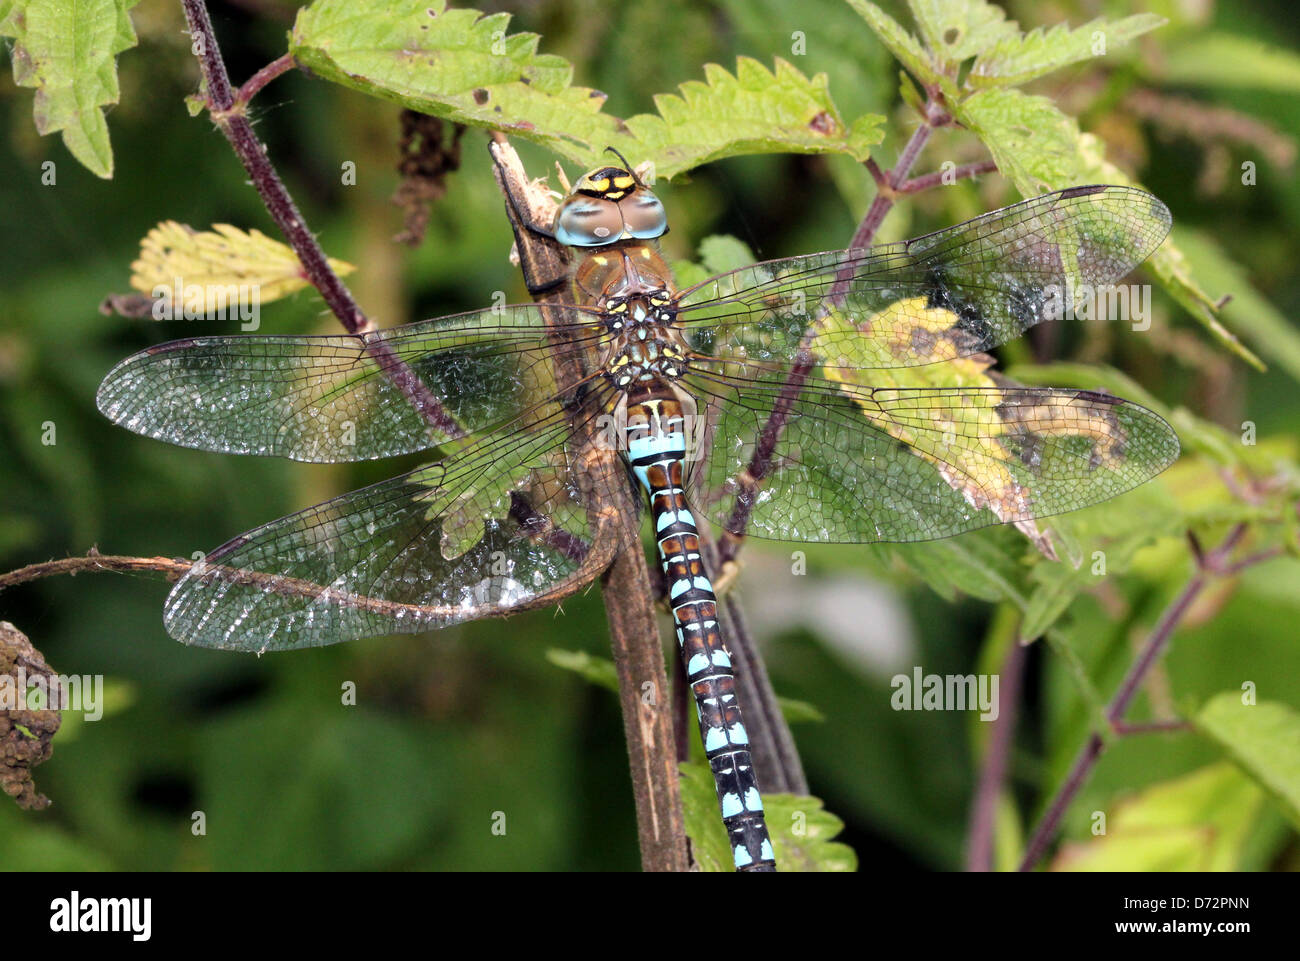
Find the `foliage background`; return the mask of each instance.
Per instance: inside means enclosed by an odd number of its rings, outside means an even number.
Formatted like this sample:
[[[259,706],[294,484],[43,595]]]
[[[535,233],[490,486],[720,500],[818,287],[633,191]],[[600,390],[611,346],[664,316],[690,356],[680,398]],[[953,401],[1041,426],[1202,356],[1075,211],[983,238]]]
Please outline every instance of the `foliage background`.
[[[0,616],[26,632],[58,671],[109,677],[109,716],[94,725],[68,720],[37,780],[56,805],[39,814],[0,804],[0,867],[116,869],[346,868],[631,869],[639,863],[620,717],[612,695],[546,660],[550,648],[608,654],[604,617],[597,591],[550,611],[421,636],[375,640],[260,659],[179,647],[162,632],[160,580],[102,575],[51,579],[0,595]],[[196,75],[178,3],[144,0],[131,13],[142,43],[120,57],[121,104],[109,113],[117,169],[112,182],[95,178],[31,125],[31,94],[0,71],[0,571],[97,546],[106,553],[190,556],[268,519],[397,472],[396,464],[320,467],[182,451],[110,427],[94,409],[95,386],[115,362],[140,347],[209,328],[104,317],[95,308],[106,292],[123,291],[141,237],[160,219],[274,229],[222,137],[183,109]],[[1108,155],[1169,203],[1204,286],[1237,296],[1226,322],[1275,324],[1251,343],[1271,364],[1262,374],[1231,357],[1163,293],[1150,333],[1081,338],[1073,331],[1003,351],[1004,362],[1081,358],[1122,367],[1158,400],[1230,429],[1254,420],[1260,439],[1292,444],[1300,426],[1294,341],[1299,298],[1300,192],[1292,131],[1300,128],[1300,31],[1287,3],[1062,3],[1006,5],[1025,28],[1151,10],[1171,20],[1113,70],[1080,63],[1033,85],[1106,142]],[[1016,566],[1024,544],[1004,529],[964,537],[959,555],[930,554],[947,577],[900,570],[895,552],[847,547],[808,549],[809,575],[790,577],[790,546],[750,543],[740,589],[780,693],[812,703],[826,718],[794,728],[814,792],[847,824],[844,838],[869,868],[959,868],[974,780],[987,729],[967,714],[891,711],[889,677],[918,663],[928,674],[993,670],[1015,629],[1014,608],[932,589],[971,581],[985,556]],[[510,238],[479,131],[464,135],[464,161],[417,251],[395,245],[397,108],[295,73],[277,81],[254,102],[259,134],[329,253],[360,266],[349,282],[367,313],[385,326],[483,305],[495,289],[526,299],[506,252]],[[513,13],[512,30],[536,30],[621,117],[653,109],[650,96],[701,76],[702,63],[787,57],[808,75],[825,70],[842,116],[888,115],[880,162],[889,165],[911,127],[898,98],[898,65],[849,7],[835,3],[546,0],[479,6]],[[1071,848],[1075,866],[1284,868],[1300,867],[1300,845],[1280,806],[1213,767],[1221,751],[1193,733],[1122,738],[1106,754],[1066,820],[1067,837],[1087,845],[1090,811],[1154,810],[1153,821],[1111,846]],[[1074,599],[1053,641],[1033,647],[998,849],[1004,867],[1084,738],[1090,716],[1063,651],[1071,651],[1104,698],[1190,569],[1184,542],[1168,536],[1141,554],[1118,584]],[[779,155],[723,160],[661,190],[674,227],[664,244],[673,258],[690,259],[704,236],[732,233],[765,258],[844,245],[871,196],[870,178],[852,159]],[[1132,716],[1190,715],[1211,696],[1254,679],[1266,699],[1300,707],[1300,561],[1281,558],[1214,587],[1191,612]],[[282,53],[293,3],[211,4],[226,60],[237,82]],[[882,240],[913,235],[1016,198],[995,175],[904,200],[887,219]],[[1193,470],[1092,514],[1096,523],[1125,528],[1174,499],[1183,511],[1200,495]],[[314,293],[265,308],[263,332],[335,332]],[[987,156],[973,135],[940,132],[914,173]],[[1253,38],[1277,48],[1277,63],[1228,54],[1222,36]],[[360,707],[339,708],[342,682],[358,683]],[[188,816],[198,808],[208,816],[208,836],[192,837]],[[1259,186],[1238,185],[1242,160],[1258,164]],[[550,165],[545,150],[523,146],[531,171]],[[42,161],[57,162],[57,186],[39,186]],[[807,55],[792,56],[791,31],[806,31]],[[339,185],[345,160],[357,163],[357,186]],[[489,832],[496,810],[509,817],[504,838]],[[40,443],[44,422],[57,424],[57,444]]]

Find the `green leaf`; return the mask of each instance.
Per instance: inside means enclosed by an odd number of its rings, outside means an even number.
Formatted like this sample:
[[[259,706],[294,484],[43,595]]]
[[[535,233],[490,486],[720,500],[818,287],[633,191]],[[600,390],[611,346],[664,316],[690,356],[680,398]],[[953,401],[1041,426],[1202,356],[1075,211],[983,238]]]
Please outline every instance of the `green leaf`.
[[[113,156],[103,107],[118,103],[119,91],[115,57],[138,41],[127,12],[140,0],[0,0],[0,36],[15,39],[12,55],[15,84],[36,89],[33,118],[41,136],[61,130],[66,148],[89,170],[104,179],[112,178]]]
[[[1114,813],[1109,816],[1105,834],[1087,842],[1065,844],[1053,864],[1053,871],[1183,871],[1236,870],[1263,802],[1263,793],[1234,767],[1227,764],[1216,764],[1176,779],[1156,784],[1119,803]]]
[[[1193,721],[1200,731],[1218,744],[1239,767],[1278,801],[1292,823],[1300,828],[1300,714],[1285,704],[1264,701],[1248,705],[1242,703],[1243,692],[1225,692],[1213,698],[1202,707]]]
[[[586,652],[557,649],[549,649],[546,653],[547,660],[558,667],[575,672],[596,686],[606,688],[616,693],[618,689],[618,681],[616,668],[611,660],[593,656]]]
[[[909,6],[926,45],[939,59],[951,64],[957,64],[990,48],[1019,37],[1020,33],[1016,21],[1007,21],[1005,13],[1001,8],[982,0],[909,0]]]
[[[946,75],[917,39],[895,20],[869,0],[847,0],[850,6],[861,15],[880,41],[903,66],[925,86],[938,85],[949,99],[956,99],[958,92],[952,78]]]
[[[956,108],[957,118],[979,136],[988,148],[1001,173],[1008,177],[1025,196],[1034,196],[1047,191],[1077,184],[1083,161],[1077,121],[1060,111],[1049,98],[1025,94],[1016,90],[995,88],[980,91],[964,99]]]
[[[718,65],[705,65],[705,82],[687,81],[677,93],[655,96],[657,112],[623,119],[602,112],[605,96],[597,90],[572,85],[573,67],[561,57],[537,53],[539,37],[532,33],[508,34],[509,15],[446,8],[444,0],[319,0],[299,13],[290,41],[291,54],[303,65],[328,80],[427,113],[461,123],[500,130],[541,144],[581,165],[596,165],[607,146],[614,146],[635,161],[653,161],[657,175],[668,179],[700,164],[731,156],[756,153],[846,153],[861,161],[882,138],[884,118],[876,116],[847,127],[832,101],[824,74],[809,78],[779,57],[772,71],[753,59],[739,58],[734,75]]]
[[[966,79],[966,85],[976,88],[1023,84],[1070,64],[1106,54],[1112,45],[1121,45],[1166,23],[1165,19],[1153,13],[1142,13],[1113,22],[1098,18],[1072,31],[1064,22],[1046,30],[1039,28],[1024,34],[1007,37],[980,53]]]
[[[1090,134],[1081,134],[1076,120],[1060,111],[1050,99],[1007,88],[989,88],[975,93],[953,107],[956,118],[978,135],[988,148],[1001,173],[1008,177],[1025,197],[1081,184],[1098,183],[1132,185],[1132,181],[1105,159],[1100,142]],[[1181,228],[1176,226],[1170,238],[1145,263],[1166,290],[1225,347],[1247,362],[1262,369],[1262,362],[1217,320],[1215,302],[1192,280],[1185,259],[1177,243]]]
[[[778,697],[778,705],[784,718],[788,724],[803,723],[825,723],[827,719],[825,714],[813,704],[807,701],[784,697]]]
[[[1009,599],[1023,608],[1024,598],[1020,584],[1024,569],[1013,550],[1008,548],[1006,538],[1012,537],[1005,528],[955,538],[906,544],[901,546],[883,545],[873,548],[915,573],[932,590],[947,600],[953,600],[961,593],[994,603]]]
[[[843,821],[824,809],[820,799],[789,794],[763,794],[763,803],[779,871],[856,871],[857,858],[851,847],[833,840],[843,829]],[[691,841],[691,856],[703,872],[734,872],[733,858],[726,831],[720,819],[715,784],[707,763],[699,761],[680,765],[682,799],[686,832]]]
[[[712,235],[702,239],[698,246],[697,257],[704,270],[710,275],[723,273],[754,264],[756,259],[752,251],[745,242],[730,235]]]
[[[1291,50],[1262,43],[1255,39],[1218,32],[1187,32],[1168,44],[1158,63],[1152,66],[1151,72],[1168,84],[1184,84],[1198,87],[1263,89],[1291,93],[1300,91],[1300,56]]]
[[[1225,254],[1213,237],[1199,230],[1181,228],[1177,239],[1189,268],[1210,289],[1231,295],[1231,300],[1221,308],[1221,313],[1257,351],[1286,370],[1295,378],[1300,379],[1300,330],[1253,286],[1245,270]]]

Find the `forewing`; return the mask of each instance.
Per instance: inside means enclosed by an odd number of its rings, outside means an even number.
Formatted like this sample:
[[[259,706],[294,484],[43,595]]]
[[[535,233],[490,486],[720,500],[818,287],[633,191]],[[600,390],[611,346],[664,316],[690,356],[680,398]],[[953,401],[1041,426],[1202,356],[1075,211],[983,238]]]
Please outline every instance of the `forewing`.
[[[583,349],[598,337],[590,311],[528,304],[489,309],[353,336],[292,337],[251,335],[189,338],[153,347],[127,358],[110,372],[99,389],[97,402],[104,415],[132,431],[181,446],[223,452],[282,456],[301,461],[328,462],[358,461],[424,450],[511,419],[530,405],[564,388],[554,383],[551,362],[557,352]]]
[[[905,388],[812,387],[792,402],[758,490],[740,488],[735,479],[753,468],[757,443],[784,393],[779,381],[740,383],[697,373],[692,382],[709,435],[689,473],[692,501],[718,524],[732,530],[737,496],[748,519],[748,532],[762,537],[813,542],[904,542],[942,538],[998,522],[1022,522],[1097,504],[1141,484],[1171,465],[1180,452],[1176,434],[1161,417],[1140,406],[1098,392],[1017,387]]]
[[[1011,340],[1038,323],[1066,315],[1090,290],[1119,281],[1158,247],[1170,228],[1171,216],[1165,205],[1149,193],[1128,187],[1094,185],[1047,194],[907,242],[859,250],[835,251],[760,263],[710,279],[682,293],[679,316],[691,346],[704,357],[778,367],[801,361],[800,347],[809,347],[823,371],[909,367],[982,352]]]

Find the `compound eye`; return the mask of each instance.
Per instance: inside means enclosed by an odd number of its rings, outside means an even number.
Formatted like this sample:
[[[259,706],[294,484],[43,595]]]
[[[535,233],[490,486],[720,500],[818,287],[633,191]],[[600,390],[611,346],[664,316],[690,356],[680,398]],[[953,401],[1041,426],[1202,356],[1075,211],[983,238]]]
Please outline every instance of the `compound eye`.
[[[663,235],[667,228],[666,212],[658,198],[647,189],[641,188],[631,196],[623,200],[619,205],[626,231],[632,237],[638,239],[652,239]]]
[[[557,213],[554,232],[556,239],[567,246],[588,247],[603,246],[617,241],[623,232],[623,219],[617,204],[610,201],[582,196],[576,196],[565,202]]]

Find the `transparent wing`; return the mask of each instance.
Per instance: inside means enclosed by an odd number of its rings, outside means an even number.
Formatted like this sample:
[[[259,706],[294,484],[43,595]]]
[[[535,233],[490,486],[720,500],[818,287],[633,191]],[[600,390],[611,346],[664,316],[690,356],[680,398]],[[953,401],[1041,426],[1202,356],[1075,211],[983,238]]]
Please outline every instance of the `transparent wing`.
[[[568,424],[558,416],[523,430],[496,432],[438,463],[339,497],[249,531],[213,551],[177,583],[165,603],[165,628],[177,640],[200,646],[260,652],[322,645],[388,633],[409,633],[550,603],[582,586],[607,563],[569,469]]]
[[[1179,451],[1178,437],[1164,419],[1142,407],[1099,392],[1015,387],[930,388],[808,388],[793,401],[785,425],[765,465],[768,475],[758,490],[743,489],[735,479],[751,466],[761,436],[782,394],[780,381],[742,383],[698,372],[691,378],[707,435],[699,443],[704,456],[689,467],[689,482],[695,506],[725,528],[740,533],[735,512],[738,508],[748,521],[748,532],[761,537],[814,542],[904,542],[942,538],[987,525],[1050,516],[1105,501],[1150,479],[1175,461]]]
[[[1158,247],[1171,226],[1170,212],[1157,198],[1141,190],[1113,185],[1072,188],[1008,206],[964,223],[902,243],[764,262],[714,277],[682,293],[679,303],[688,341],[702,357],[776,365],[797,363],[802,347],[810,346],[824,370],[908,367],[990,350],[1043,321],[1064,316],[1092,289],[1119,281]],[[833,311],[838,316],[830,331],[820,330],[820,320]]]
[[[371,459],[427,449],[507,420],[563,387],[553,382],[551,360],[560,352],[585,349],[599,337],[593,312],[528,304],[482,310],[354,336],[289,337],[252,335],[190,338],[147,349],[124,360],[108,374],[98,392],[97,405],[113,421],[143,435],[186,447],[223,452],[282,456],[301,461],[338,462]]]

